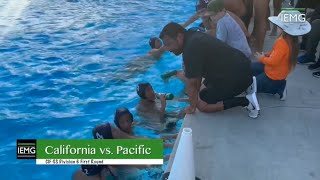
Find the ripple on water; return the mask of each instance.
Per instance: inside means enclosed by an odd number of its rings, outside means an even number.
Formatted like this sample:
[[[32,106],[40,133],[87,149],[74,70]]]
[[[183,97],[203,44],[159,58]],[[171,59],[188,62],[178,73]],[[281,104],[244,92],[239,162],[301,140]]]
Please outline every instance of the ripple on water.
[[[0,49],[0,53],[13,52],[21,49],[20,48],[19,46],[11,46],[13,47],[1,48]]]
[[[48,136],[54,136],[59,138],[64,139],[69,136],[70,131],[66,130],[47,130],[46,133]]]
[[[51,72],[50,76],[47,78],[52,79],[57,79],[66,78],[70,78],[74,76],[73,74],[69,73],[71,71],[65,70],[56,70],[58,71]]]
[[[100,63],[92,63],[84,65],[81,67],[81,70],[87,71],[88,72],[92,72],[93,70],[93,72],[103,68],[103,65]]]
[[[83,27],[86,28],[90,28],[95,26],[97,24],[95,23],[91,22],[93,23],[88,23]]]
[[[59,97],[60,93],[57,90],[53,89],[29,89],[31,90],[27,90],[24,95],[25,96],[29,98],[35,98],[52,97]]]
[[[95,101],[91,101],[85,104],[84,108],[83,109],[84,112],[87,113],[91,114],[92,113],[102,112],[106,112],[111,109],[109,108],[112,107],[118,103],[120,101],[118,100],[105,100],[103,101],[97,100]]]

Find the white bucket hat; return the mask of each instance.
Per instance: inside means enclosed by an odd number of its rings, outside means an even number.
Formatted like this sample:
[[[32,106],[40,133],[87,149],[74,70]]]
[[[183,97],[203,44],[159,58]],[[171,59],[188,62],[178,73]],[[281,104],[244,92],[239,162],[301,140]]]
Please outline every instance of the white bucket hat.
[[[307,20],[306,22],[305,16],[298,11],[294,10],[290,10],[290,11],[283,10],[278,16],[272,16],[268,18],[270,21],[278,26],[285,32],[290,35],[295,36],[300,36],[309,33],[311,30],[311,26],[309,22]]]

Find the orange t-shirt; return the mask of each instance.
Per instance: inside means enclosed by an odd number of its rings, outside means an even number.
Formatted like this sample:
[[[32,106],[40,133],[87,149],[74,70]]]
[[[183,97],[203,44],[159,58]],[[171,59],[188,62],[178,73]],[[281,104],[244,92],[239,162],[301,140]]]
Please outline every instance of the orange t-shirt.
[[[268,55],[258,60],[262,63],[266,65],[265,66],[264,70],[266,74],[270,79],[275,80],[282,80],[286,79],[286,78],[290,72],[289,63],[289,57],[290,53],[289,46],[285,40],[281,37],[276,40],[272,50],[269,55]]]

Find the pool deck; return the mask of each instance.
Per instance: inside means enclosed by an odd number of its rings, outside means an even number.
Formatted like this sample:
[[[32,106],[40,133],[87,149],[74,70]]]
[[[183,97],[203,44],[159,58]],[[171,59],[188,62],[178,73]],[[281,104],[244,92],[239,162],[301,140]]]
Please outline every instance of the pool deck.
[[[262,109],[258,119],[252,119],[247,116],[247,112],[242,108],[236,108],[218,113],[208,114],[197,112],[193,115],[187,115],[184,120],[183,127],[190,127],[193,131],[193,141],[196,176],[203,180],[316,180],[320,179],[320,79],[312,76],[312,71],[308,70],[306,65],[297,65],[296,69],[287,80],[288,94],[286,101],[281,101],[275,96],[263,94],[258,95],[259,102]],[[276,37],[269,37],[269,31],[266,36],[265,47],[265,51],[270,50]],[[166,170],[169,173],[172,164],[177,146],[179,141],[178,137]]]

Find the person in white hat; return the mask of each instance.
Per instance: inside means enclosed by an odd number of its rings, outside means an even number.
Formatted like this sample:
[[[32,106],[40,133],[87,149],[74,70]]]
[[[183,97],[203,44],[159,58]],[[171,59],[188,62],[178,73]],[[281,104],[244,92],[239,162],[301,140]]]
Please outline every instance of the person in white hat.
[[[289,73],[294,69],[297,62],[297,58],[299,50],[298,37],[308,33],[311,29],[310,23],[303,19],[303,15],[298,11],[283,11],[277,16],[272,16],[268,18],[272,23],[276,25],[280,28],[282,32],[278,39],[274,43],[272,51],[266,54],[257,52],[255,56],[258,58],[259,62],[252,63],[253,74],[257,79],[257,93],[265,93],[276,94],[280,95],[280,100],[285,100],[287,94],[286,83],[286,79]]]

